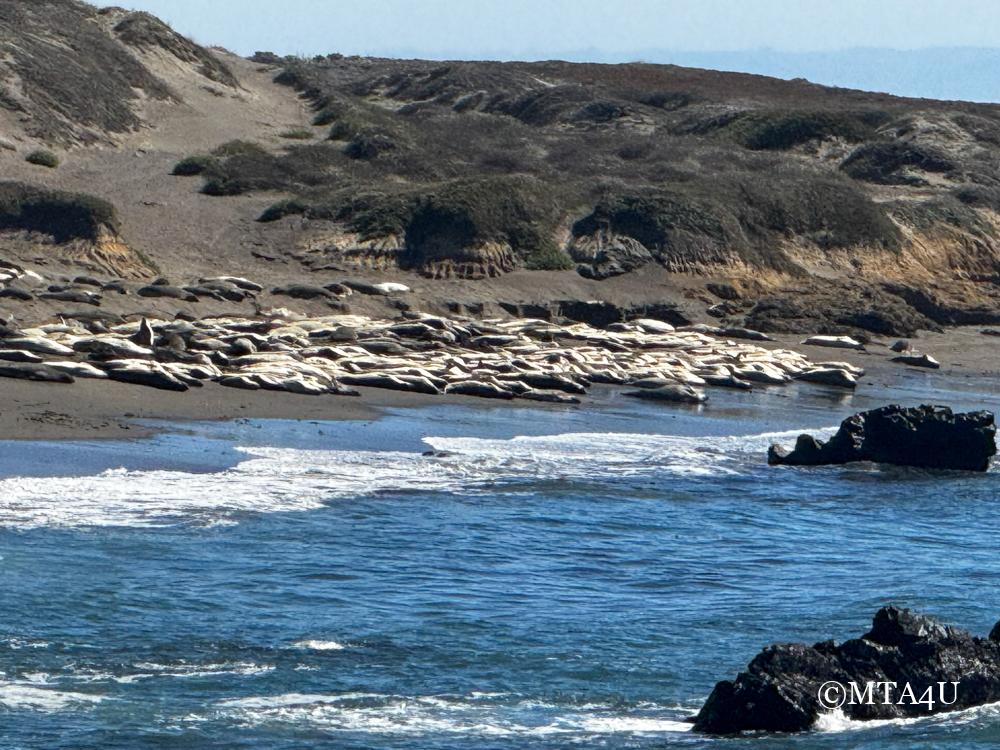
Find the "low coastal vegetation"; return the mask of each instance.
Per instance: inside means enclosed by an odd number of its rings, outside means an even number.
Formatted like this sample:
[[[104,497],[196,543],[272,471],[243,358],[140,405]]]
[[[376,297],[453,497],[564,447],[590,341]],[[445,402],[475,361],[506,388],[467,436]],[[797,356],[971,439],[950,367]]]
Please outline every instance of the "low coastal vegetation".
[[[0,229],[35,232],[51,236],[57,242],[80,240],[97,241],[103,231],[118,231],[118,219],[115,209],[110,203],[89,195],[44,189],[17,182],[0,182]]]
[[[836,93],[812,84],[644,65],[604,66],[557,63],[439,63],[345,58],[337,55],[306,60],[260,53],[254,60],[274,66],[276,82],[293,87],[314,103],[314,126],[329,127],[326,141],[269,151],[252,143],[224,144],[208,159],[182,161],[174,172],[204,176],[203,193],[220,197],[273,190],[287,194],[259,215],[266,224],[292,215],[341,225],[363,242],[398,243],[397,263],[432,275],[497,275],[518,267],[549,270],[576,266],[582,275],[600,278],[626,273],[652,261],[679,272],[750,268],[793,278],[810,276],[812,255],[847,265],[849,254],[903,253],[914,231],[933,232],[939,223],[982,238],[978,209],[997,206],[1000,184],[989,168],[987,152],[955,151],[943,134],[956,127],[985,145],[994,136],[1000,146],[1000,116],[968,105],[937,106],[920,116],[910,100],[857,92]],[[932,186],[951,203],[884,199],[873,186]],[[366,248],[342,247],[357,259]],[[483,248],[495,250],[484,266]]]
[[[29,152],[24,159],[32,164],[53,169],[58,167],[60,163],[58,156],[50,150],[40,149]]]

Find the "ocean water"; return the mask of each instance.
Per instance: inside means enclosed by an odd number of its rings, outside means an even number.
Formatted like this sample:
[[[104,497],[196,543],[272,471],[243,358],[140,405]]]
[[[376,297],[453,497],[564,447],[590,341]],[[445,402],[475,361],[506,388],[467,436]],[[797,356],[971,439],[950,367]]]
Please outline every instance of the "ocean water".
[[[7,748],[653,748],[975,748],[1000,744],[1000,707],[989,707],[917,721],[857,725],[832,715],[802,736],[713,739],[691,734],[687,722],[719,679],[734,676],[767,642],[852,637],[865,631],[876,608],[894,601],[983,634],[1000,618],[1000,473],[971,476],[860,466],[804,470],[767,468],[764,452],[771,441],[792,441],[801,430],[830,431],[848,413],[889,402],[944,402],[959,408],[998,408],[988,383],[969,379],[957,389],[931,373],[911,373],[852,395],[810,386],[714,394],[704,408],[637,403],[605,391],[588,409],[542,410],[506,405],[395,411],[375,422],[182,424],[152,439],[123,443],[2,444],[0,452],[0,747]]]

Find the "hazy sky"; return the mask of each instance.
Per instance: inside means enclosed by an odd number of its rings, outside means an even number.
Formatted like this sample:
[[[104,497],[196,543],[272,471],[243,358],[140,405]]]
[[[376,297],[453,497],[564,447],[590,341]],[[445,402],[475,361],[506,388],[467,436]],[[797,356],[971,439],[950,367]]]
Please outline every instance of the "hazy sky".
[[[383,0],[118,0],[98,5],[123,5],[152,12],[198,42],[221,45],[244,55],[260,49],[286,54],[344,53],[395,56],[403,54],[435,58],[452,56],[531,59],[581,55],[591,49],[599,59],[634,60],[650,50],[705,51],[761,49],[810,51],[865,47],[913,48],[962,46],[993,47],[1000,45],[1000,0]]]

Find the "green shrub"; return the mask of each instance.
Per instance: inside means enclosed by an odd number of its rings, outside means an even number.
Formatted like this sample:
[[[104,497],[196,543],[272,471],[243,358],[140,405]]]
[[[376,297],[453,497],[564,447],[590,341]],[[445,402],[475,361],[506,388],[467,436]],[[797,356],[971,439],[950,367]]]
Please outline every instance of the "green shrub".
[[[97,240],[103,228],[118,231],[118,219],[114,206],[106,201],[89,195],[44,189],[15,182],[0,182],[0,229],[12,229],[38,232],[52,236],[58,243],[76,239]]]
[[[281,138],[293,140],[311,140],[313,137],[313,132],[304,128],[297,129],[293,129],[287,130],[279,134]]]
[[[214,156],[226,158],[235,156],[248,155],[260,155],[269,153],[259,144],[254,142],[242,140],[232,140],[221,145],[211,152]]]
[[[554,243],[549,242],[528,253],[525,262],[525,267],[529,270],[569,270],[574,267],[574,263],[568,255],[557,248]]]
[[[903,170],[908,167],[935,173],[947,173],[958,169],[958,163],[947,154],[936,148],[911,142],[895,142],[866,144],[857,149],[842,163],[841,168],[844,172],[855,179],[882,184],[905,184],[918,185],[926,182],[919,177],[906,174]]]
[[[60,163],[58,156],[52,152],[47,150],[40,149],[30,152],[25,158],[26,161],[33,164],[53,169],[58,167]]]
[[[350,158],[360,160],[372,160],[384,153],[394,150],[397,146],[392,139],[384,135],[377,134],[360,134],[354,137],[344,148],[343,153]]]
[[[177,176],[194,176],[202,174],[216,163],[214,158],[207,156],[192,156],[181,160],[174,167],[171,174]]]
[[[361,124],[353,119],[347,118],[339,120],[332,125],[328,137],[329,140],[340,141],[348,141],[358,136],[361,132],[363,128]]]
[[[286,199],[270,206],[264,211],[258,219],[258,221],[264,223],[276,221],[290,215],[305,215],[309,210],[309,205],[301,200],[297,199]]]

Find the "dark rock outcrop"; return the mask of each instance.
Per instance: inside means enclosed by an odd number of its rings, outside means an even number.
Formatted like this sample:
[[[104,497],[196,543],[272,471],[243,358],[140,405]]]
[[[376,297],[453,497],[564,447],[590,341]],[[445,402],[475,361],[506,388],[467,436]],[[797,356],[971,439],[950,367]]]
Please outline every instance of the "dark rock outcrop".
[[[892,405],[854,415],[843,421],[837,433],[825,443],[807,434],[800,435],[791,453],[778,445],[772,445],[768,453],[768,462],[773,465],[811,466],[867,461],[925,468],[982,471],[988,470],[991,457],[996,454],[996,430],[993,413],[982,411],[955,414],[949,407],[926,405],[911,408]]]
[[[656,319],[675,325],[687,325],[691,321],[676,305],[669,303],[641,303],[623,307],[606,301],[561,300],[555,303],[557,315],[575,322],[584,323],[596,328],[605,328],[612,324],[642,318]]]
[[[870,632],[839,645],[830,640],[810,646],[802,644],[780,644],[767,647],[733,680],[719,681],[694,720],[694,730],[712,734],[733,734],[746,731],[791,732],[809,730],[822,714],[836,707],[837,692],[828,693],[821,703],[821,687],[830,682],[858,686],[863,693],[869,683],[874,683],[871,702],[848,692],[840,708],[849,719],[862,720],[915,717],[1000,701],[1000,628],[995,626],[988,639],[977,637],[907,610],[889,606],[877,611]],[[921,701],[927,695],[933,698],[933,706]],[[894,683],[886,700],[886,683]]]

